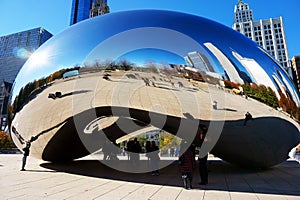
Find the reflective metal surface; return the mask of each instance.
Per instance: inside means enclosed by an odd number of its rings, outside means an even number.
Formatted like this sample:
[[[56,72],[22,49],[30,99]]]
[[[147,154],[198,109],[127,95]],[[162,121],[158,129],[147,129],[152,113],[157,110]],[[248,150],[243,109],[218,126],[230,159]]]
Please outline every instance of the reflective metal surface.
[[[150,129],[161,129],[184,139],[190,144],[194,142],[199,146],[198,134],[203,126],[208,127],[207,137],[209,141],[201,147],[200,155],[209,152],[227,161],[241,165],[259,167],[268,167],[278,164],[286,159],[289,151],[299,142],[299,124],[286,114],[278,109],[276,104],[267,105],[269,99],[275,97],[276,101],[283,97],[289,98],[299,107],[299,98],[293,84],[284,70],[263,50],[253,42],[237,32],[220,24],[197,16],[169,11],[147,10],[140,10],[108,14],[87,20],[70,27],[49,40],[34,53],[19,72],[14,85],[10,109],[10,125],[14,142],[21,149],[25,140],[35,136],[36,140],[32,144],[31,154],[49,161],[65,161],[82,157],[101,149],[106,138],[114,142],[119,139],[133,133],[140,133]],[[264,102],[254,99],[241,89],[251,85],[256,88],[263,84],[266,91],[273,91]],[[250,112],[254,118],[245,124],[245,112]],[[238,87],[234,89],[224,87],[229,83]]]

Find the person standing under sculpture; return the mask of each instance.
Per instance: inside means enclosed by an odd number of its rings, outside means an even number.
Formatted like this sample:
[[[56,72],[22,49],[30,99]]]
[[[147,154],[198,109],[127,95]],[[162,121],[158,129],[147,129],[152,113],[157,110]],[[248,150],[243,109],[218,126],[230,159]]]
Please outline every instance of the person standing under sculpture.
[[[208,153],[203,156],[202,157],[200,152],[199,155],[198,159],[199,163],[199,170],[201,182],[198,184],[203,185],[207,185],[208,183],[208,172],[207,165]],[[208,141],[207,140],[206,137],[207,127],[202,127],[200,133],[200,147],[202,147],[203,143]],[[201,149],[200,150],[201,152]]]
[[[195,157],[191,146],[190,146],[186,149],[184,148],[185,144],[183,141],[180,148],[181,153],[182,152],[183,152],[179,158],[180,165],[181,177],[183,181],[183,185],[185,189],[192,189],[193,187],[192,188],[193,171],[195,167]]]
[[[28,141],[26,141],[26,146],[22,149],[23,151],[22,166],[21,171],[26,171],[25,167],[27,159],[27,156],[28,158],[30,151],[31,143],[28,139]]]
[[[150,147],[150,151],[149,155],[150,159],[150,166],[152,173],[152,175],[158,176],[159,174],[158,168],[158,164],[160,159],[158,153],[159,155],[159,149],[155,142],[156,141],[152,141]]]

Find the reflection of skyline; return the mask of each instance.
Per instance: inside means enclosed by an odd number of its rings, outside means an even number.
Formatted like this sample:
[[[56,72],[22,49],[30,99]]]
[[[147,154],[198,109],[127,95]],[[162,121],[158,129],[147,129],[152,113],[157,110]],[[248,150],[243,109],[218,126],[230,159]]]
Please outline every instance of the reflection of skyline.
[[[242,84],[244,83],[243,79],[241,79],[238,72],[236,68],[233,64],[221,50],[213,44],[209,42],[203,44],[211,51],[211,52],[217,59],[221,65],[228,76],[231,82]]]
[[[250,75],[252,80],[258,85],[263,85],[269,87],[275,92],[278,99],[280,99],[280,95],[279,95],[278,91],[273,82],[269,76],[261,66],[253,59],[242,57],[241,55],[234,51],[232,51],[233,56],[241,63]]]
[[[187,64],[196,68],[200,69],[205,72],[215,72],[215,71],[211,65],[206,55],[200,53],[196,51],[192,51],[194,52],[189,52],[187,56],[184,57],[185,60]]]

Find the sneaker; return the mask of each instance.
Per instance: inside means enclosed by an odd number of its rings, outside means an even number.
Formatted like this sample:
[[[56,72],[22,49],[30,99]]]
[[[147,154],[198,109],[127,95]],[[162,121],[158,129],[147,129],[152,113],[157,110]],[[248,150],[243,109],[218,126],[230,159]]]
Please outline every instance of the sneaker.
[[[27,171],[25,169],[21,169],[20,171]]]

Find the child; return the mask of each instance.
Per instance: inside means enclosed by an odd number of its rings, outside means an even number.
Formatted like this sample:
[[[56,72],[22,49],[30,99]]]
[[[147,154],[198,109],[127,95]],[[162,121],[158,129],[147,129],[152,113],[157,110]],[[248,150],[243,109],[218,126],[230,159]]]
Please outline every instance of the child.
[[[192,182],[193,174],[193,170],[195,166],[195,156],[191,146],[179,157],[180,163],[181,177],[182,177],[185,190],[186,189],[192,189]],[[182,152],[184,149],[182,144],[181,149]]]

